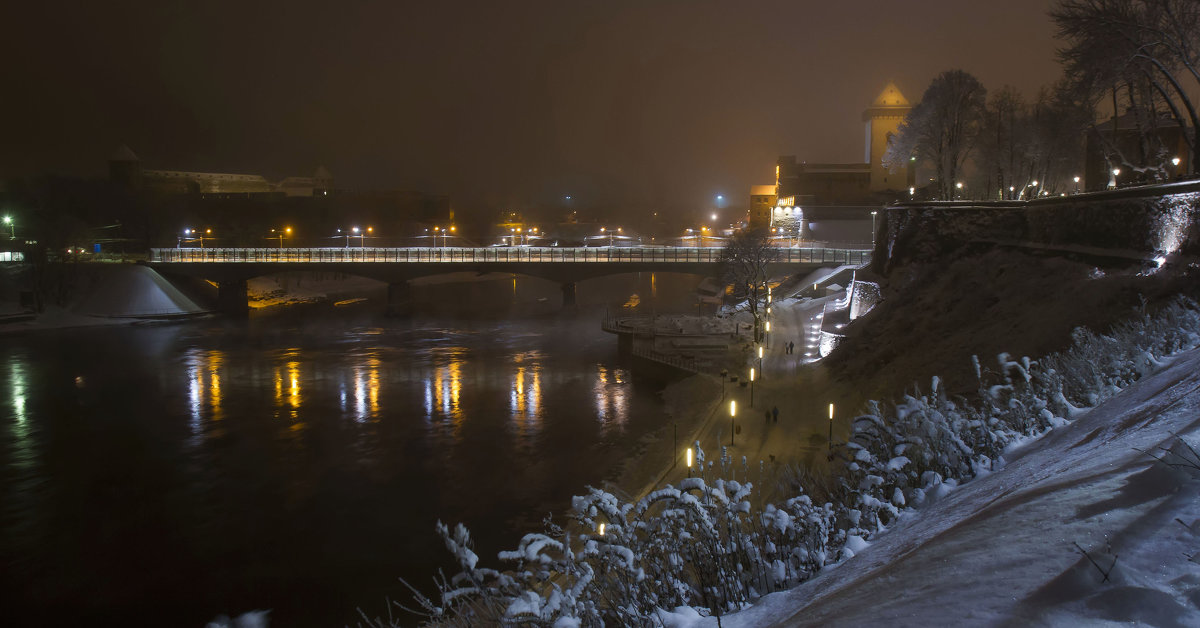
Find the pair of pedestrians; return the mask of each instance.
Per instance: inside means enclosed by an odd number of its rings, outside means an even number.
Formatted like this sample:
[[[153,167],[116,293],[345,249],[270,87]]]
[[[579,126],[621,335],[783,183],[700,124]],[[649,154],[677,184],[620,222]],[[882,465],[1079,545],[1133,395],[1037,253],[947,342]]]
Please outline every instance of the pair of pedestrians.
[[[773,422],[778,424],[778,419],[779,411],[776,405],[772,409],[764,411],[766,423],[769,424]]]
[[[791,341],[785,345],[785,354],[794,354],[794,349],[795,343]]]

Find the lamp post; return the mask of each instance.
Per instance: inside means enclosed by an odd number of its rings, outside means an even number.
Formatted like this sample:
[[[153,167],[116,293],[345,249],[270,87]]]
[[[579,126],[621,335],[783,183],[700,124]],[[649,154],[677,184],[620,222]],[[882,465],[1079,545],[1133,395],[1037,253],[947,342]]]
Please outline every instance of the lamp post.
[[[1116,178],[1120,175],[1120,168],[1115,168],[1110,172],[1112,172],[1113,178],[1112,183],[1112,187],[1117,187],[1117,182]]]
[[[871,236],[871,240],[872,248],[874,248],[876,240],[876,219],[877,211],[873,210],[871,213],[872,221]]]
[[[734,436],[736,427],[735,423],[736,411],[736,400],[731,400],[730,405],[731,433],[731,438],[730,445],[733,446],[734,444]]]
[[[764,372],[762,367],[764,354],[764,349],[762,345],[758,345],[757,351],[759,362],[759,369],[760,373]]]
[[[283,241],[285,236],[290,236],[292,229],[291,227],[285,227],[287,228],[276,230],[278,229],[272,229],[272,233],[277,235],[279,239],[279,249],[285,248],[283,246]]]
[[[750,406],[753,407],[754,399],[754,390],[755,374],[755,370],[752,366],[749,371],[750,387]]]
[[[1073,179],[1075,186],[1074,192],[1077,194],[1079,193],[1079,184],[1081,180],[1082,179],[1078,176],[1074,176]]]
[[[688,471],[688,477],[691,477],[691,473],[693,464],[693,457],[694,459],[693,449],[689,447],[686,451],[686,464]]]
[[[964,184],[961,182],[957,182],[956,185],[957,193],[959,198],[961,199],[963,194]]]
[[[831,454],[832,442],[832,430],[834,414],[834,404],[830,402],[828,412],[829,410],[829,434],[828,447]]]
[[[11,216],[7,215],[3,217],[3,224],[10,228],[10,239],[15,239],[15,227],[14,222]]]

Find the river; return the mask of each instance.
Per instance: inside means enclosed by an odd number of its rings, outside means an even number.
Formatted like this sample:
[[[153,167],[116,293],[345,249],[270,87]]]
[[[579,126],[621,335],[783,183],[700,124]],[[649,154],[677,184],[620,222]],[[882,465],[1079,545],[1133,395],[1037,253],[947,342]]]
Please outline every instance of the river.
[[[688,311],[697,277],[643,273],[581,282],[578,311],[561,312],[559,286],[531,278],[418,286],[416,314],[404,319],[384,318],[381,295],[340,307],[325,303],[254,312],[248,320],[211,319],[174,325],[62,330],[0,337],[0,450],[4,454],[0,476],[0,542],[6,622],[15,625],[69,624],[200,625],[218,615],[270,608],[272,625],[353,625],[359,607],[372,615],[385,613],[385,598],[408,599],[400,577],[427,591],[436,568],[451,568],[433,524],[463,522],[471,529],[481,558],[493,564],[497,550],[514,548],[522,532],[539,530],[546,515],[566,512],[570,496],[602,481],[644,435],[667,421],[658,396],[661,384],[635,379],[617,355],[615,338],[598,330],[604,312]]]

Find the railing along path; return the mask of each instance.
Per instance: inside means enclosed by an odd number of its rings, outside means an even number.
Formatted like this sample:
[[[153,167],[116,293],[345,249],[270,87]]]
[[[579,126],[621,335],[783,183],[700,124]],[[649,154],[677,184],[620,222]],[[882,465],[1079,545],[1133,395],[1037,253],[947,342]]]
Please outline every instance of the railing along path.
[[[545,263],[602,263],[669,262],[713,263],[720,262],[722,249],[707,247],[458,247],[353,248],[332,247],[328,248],[154,248],[149,261],[157,263],[318,263],[361,262],[378,263],[471,263],[494,262]],[[801,248],[781,248],[777,249],[776,263],[830,263],[859,264],[869,261],[870,251],[865,249]]]

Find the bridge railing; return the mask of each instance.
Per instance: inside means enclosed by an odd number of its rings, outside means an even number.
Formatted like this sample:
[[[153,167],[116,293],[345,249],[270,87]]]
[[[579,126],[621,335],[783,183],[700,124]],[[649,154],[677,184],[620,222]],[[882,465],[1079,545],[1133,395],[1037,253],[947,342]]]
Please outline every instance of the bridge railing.
[[[151,250],[150,262],[161,263],[183,262],[188,263],[471,263],[494,262],[618,263],[655,262],[702,262],[714,263],[720,260],[722,249],[709,247],[458,247],[353,248],[330,247],[326,248],[156,248]],[[778,263],[829,263],[860,264],[869,261],[870,250],[808,247],[804,248],[779,248]]]

